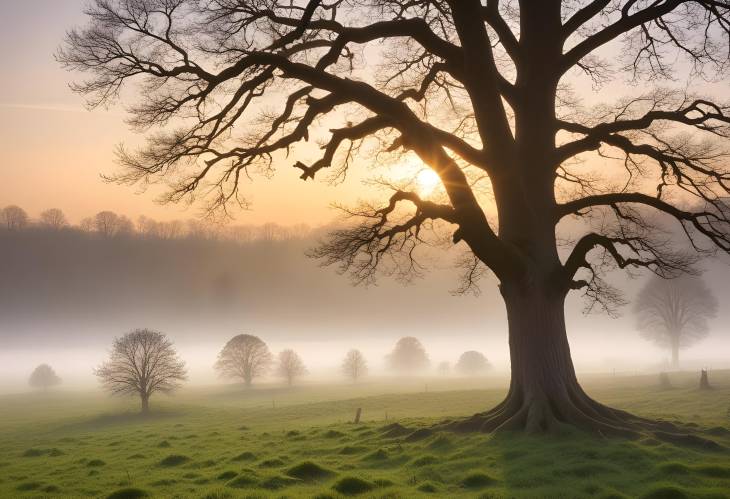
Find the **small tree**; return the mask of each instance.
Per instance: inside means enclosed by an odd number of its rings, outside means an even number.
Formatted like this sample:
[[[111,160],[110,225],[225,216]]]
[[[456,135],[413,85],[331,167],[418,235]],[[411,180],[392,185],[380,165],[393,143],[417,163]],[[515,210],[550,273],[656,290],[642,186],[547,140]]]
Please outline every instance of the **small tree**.
[[[449,374],[451,370],[451,366],[449,362],[447,361],[443,361],[438,365],[437,370],[440,375],[445,376]]]
[[[52,367],[47,364],[41,364],[36,367],[30,376],[29,381],[30,386],[43,389],[44,392],[50,387],[55,386],[61,383],[61,378],[57,376]]]
[[[114,394],[140,395],[142,413],[149,412],[149,400],[152,394],[157,392],[170,393],[180,386],[181,382],[187,379],[185,363],[179,359],[171,341],[163,333],[147,329],[137,329],[119,338],[115,338],[109,360],[104,363],[94,371],[105,388]]]
[[[267,346],[259,337],[246,334],[240,334],[229,340],[219,354],[218,359],[214,367],[222,376],[230,378],[240,378],[245,383],[246,387],[250,387],[254,379],[266,374],[272,362],[272,355]]]
[[[718,306],[717,299],[699,278],[686,276],[673,279],[652,278],[639,293],[634,309],[638,319],[638,327],[644,337],[653,341],[659,345],[669,347],[672,354],[672,366],[676,368],[679,364],[679,348],[691,345],[708,335],[708,319],[716,317]]]
[[[68,224],[66,217],[62,210],[55,208],[50,209],[46,210],[41,213],[39,219],[40,224],[48,228],[56,230],[62,229],[64,227]]]
[[[351,349],[346,355],[343,361],[342,368],[342,373],[354,382],[356,382],[367,373],[367,363],[365,358],[361,352],[356,349]]]
[[[429,360],[424,348],[418,339],[414,337],[402,337],[396,344],[392,353],[387,356],[387,361],[389,366],[392,370],[404,372],[413,372],[425,369],[429,364]]]
[[[302,375],[307,374],[307,370],[298,354],[289,348],[279,353],[278,358],[278,364],[277,371],[278,375],[286,379],[289,386],[292,386],[295,379]]]
[[[28,222],[28,215],[22,208],[16,205],[9,205],[0,211],[0,222],[9,230],[21,230],[27,226]]]
[[[471,376],[482,374],[491,368],[491,366],[487,359],[482,353],[475,351],[465,351],[460,357],[455,367],[457,371],[463,374]]]

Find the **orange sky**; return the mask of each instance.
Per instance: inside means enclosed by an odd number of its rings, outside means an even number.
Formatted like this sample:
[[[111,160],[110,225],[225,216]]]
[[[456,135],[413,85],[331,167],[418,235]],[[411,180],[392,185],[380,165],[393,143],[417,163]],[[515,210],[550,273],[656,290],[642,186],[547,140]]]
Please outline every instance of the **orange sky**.
[[[195,217],[198,209],[177,205],[162,206],[154,202],[156,190],[140,193],[134,188],[103,183],[99,174],[115,171],[113,150],[118,143],[137,144],[141,138],[127,130],[122,109],[87,111],[83,108],[83,99],[67,88],[73,76],[60,68],[52,57],[67,29],[84,21],[82,10],[85,0],[0,0],[0,58],[5,66],[0,83],[0,205],[17,204],[25,208],[32,217],[48,207],[58,207],[64,210],[72,222],[106,209],[123,213],[134,219],[143,214],[162,220]],[[238,214],[237,223],[259,224],[270,221],[286,224],[305,223],[315,226],[329,221],[338,214],[330,206],[334,201],[350,205],[360,197],[371,197],[372,191],[362,186],[362,180],[372,174],[367,168],[352,169],[344,185],[329,186],[324,177],[314,182],[305,183],[298,178],[300,172],[291,167],[294,157],[278,166],[278,173],[273,180],[257,178],[252,186],[247,181],[241,191],[253,204],[253,211]],[[598,92],[591,92],[590,82],[578,82],[579,94],[589,100],[637,92],[638,88],[614,83]],[[713,90],[726,95],[729,83],[721,81]]]
[[[72,93],[67,86],[73,76],[60,68],[52,57],[67,29],[82,21],[83,0],[0,1],[0,58],[6,66],[0,79],[0,205],[17,204],[25,208],[32,217],[50,206],[64,209],[72,223],[106,208],[135,218],[143,214],[160,219],[192,218],[198,214],[196,207],[155,204],[155,189],[140,194],[134,187],[106,184],[99,175],[115,171],[113,150],[120,141],[130,144],[140,143],[140,137],[128,132],[122,109],[85,111],[81,97]],[[241,190],[253,202],[252,211],[239,213],[236,222],[257,224],[272,221],[284,224],[306,223],[313,225],[325,224],[338,214],[330,206],[334,201],[354,202],[364,191],[359,173],[353,171],[343,186],[329,186],[324,179],[304,182],[297,177],[301,172],[293,168],[291,160],[280,165],[273,180],[258,178]]]

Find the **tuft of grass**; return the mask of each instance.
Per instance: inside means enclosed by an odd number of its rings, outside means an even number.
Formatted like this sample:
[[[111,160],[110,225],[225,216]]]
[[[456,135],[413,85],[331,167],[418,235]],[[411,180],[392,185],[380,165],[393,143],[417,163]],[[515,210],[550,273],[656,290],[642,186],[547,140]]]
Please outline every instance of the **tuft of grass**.
[[[363,460],[370,461],[380,461],[387,460],[389,456],[387,452],[384,449],[380,448],[363,457]]]
[[[38,457],[43,456],[46,452],[45,450],[34,448],[30,448],[23,452],[22,456],[25,457]]]
[[[689,499],[690,496],[682,489],[674,486],[661,486],[653,489],[649,492],[641,496],[642,499]]]
[[[335,430],[331,429],[326,432],[322,435],[326,438],[340,438],[345,436],[345,433]]]
[[[223,480],[227,481],[230,480],[235,477],[239,474],[236,472],[231,470],[227,470],[219,474],[219,475],[215,478],[219,480]]]
[[[149,497],[150,495],[147,491],[138,488],[132,487],[128,487],[126,488],[120,489],[106,496],[106,499],[139,499]]]
[[[237,488],[248,488],[258,483],[257,482],[256,478],[247,474],[243,474],[230,481],[226,484],[228,487]]]
[[[163,467],[169,467],[178,466],[186,463],[192,460],[188,456],[176,454],[171,454],[162,459],[158,464]]]
[[[342,455],[350,455],[359,454],[367,450],[367,448],[366,447],[358,446],[345,446],[340,449],[338,453]]]
[[[395,438],[402,437],[411,433],[413,430],[408,428],[404,426],[399,423],[392,423],[381,428],[381,433],[382,437],[387,438]]]
[[[406,436],[405,441],[408,442],[414,442],[422,440],[428,438],[434,434],[433,430],[426,428],[421,428]]]
[[[276,475],[277,476],[270,477],[266,479],[260,483],[260,487],[271,490],[278,490],[290,486],[299,484],[300,480],[288,476]]]
[[[87,467],[101,467],[106,465],[106,462],[100,459],[90,459],[86,464]]]
[[[730,467],[725,467],[717,465],[701,465],[694,468],[699,474],[710,477],[715,478],[730,479]]]
[[[258,464],[259,467],[266,468],[282,467],[285,463],[281,459],[277,458],[271,458],[273,459],[268,459],[263,461]]]
[[[334,474],[332,471],[327,469],[312,461],[307,461],[300,463],[287,470],[286,474],[291,477],[304,481],[315,481],[324,479]]]
[[[657,466],[657,470],[661,473],[668,476],[681,475],[686,475],[691,473],[690,468],[686,465],[682,463],[676,462],[666,462],[661,464]]]
[[[424,455],[413,460],[411,463],[413,466],[420,467],[436,464],[438,460],[435,456],[431,455]]]
[[[43,484],[40,482],[34,481],[32,482],[26,482],[19,484],[16,488],[16,490],[21,491],[31,491],[36,490],[42,487]]]
[[[344,477],[338,481],[333,485],[333,489],[344,495],[356,495],[368,492],[375,488],[375,485],[359,477],[347,476],[349,477]]]
[[[497,483],[495,479],[485,473],[479,472],[475,472],[467,476],[461,481],[461,485],[466,488],[481,488],[493,485]]]
[[[231,493],[227,491],[215,490],[216,491],[211,491],[207,493],[203,496],[202,497],[201,499],[230,499],[233,497]]]
[[[438,488],[431,482],[425,482],[417,487],[417,491],[418,490],[425,493],[434,493],[438,492]]]
[[[249,451],[245,451],[230,459],[233,461],[251,461],[256,459],[256,455],[253,453]]]
[[[164,440],[160,442],[157,445],[158,448],[167,448],[171,447],[171,445],[168,440]]]

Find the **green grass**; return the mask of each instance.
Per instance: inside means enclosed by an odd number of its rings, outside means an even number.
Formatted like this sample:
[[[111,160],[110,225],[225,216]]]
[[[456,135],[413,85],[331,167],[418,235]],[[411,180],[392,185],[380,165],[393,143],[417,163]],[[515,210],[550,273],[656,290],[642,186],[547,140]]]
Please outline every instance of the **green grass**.
[[[675,444],[650,437],[637,440],[602,439],[566,429],[562,434],[548,436],[460,434],[430,430],[433,423],[483,410],[503,397],[502,380],[452,381],[428,379],[428,392],[422,380],[398,385],[374,382],[356,387],[312,385],[293,389],[263,388],[247,391],[234,387],[186,390],[174,398],[159,397],[153,400],[154,413],[147,417],[137,416],[135,401],[111,399],[93,394],[67,392],[0,396],[0,497],[224,498],[341,497],[384,498],[455,497],[494,498],[582,497],[611,498],[730,498],[730,372],[712,372],[713,390],[704,393],[694,388],[696,373],[672,374],[673,390],[657,390],[657,377],[586,377],[584,385],[596,399],[641,415],[696,425],[697,432],[725,446],[725,450],[709,451],[696,446]],[[363,424],[349,423],[357,407],[363,408]],[[476,390],[479,383],[490,388]]]

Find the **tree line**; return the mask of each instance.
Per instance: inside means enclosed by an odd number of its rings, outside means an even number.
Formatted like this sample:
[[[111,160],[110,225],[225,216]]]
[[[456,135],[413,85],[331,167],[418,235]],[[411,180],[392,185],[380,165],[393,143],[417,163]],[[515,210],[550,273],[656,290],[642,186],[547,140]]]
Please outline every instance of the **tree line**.
[[[125,215],[108,210],[101,211],[92,216],[83,218],[77,225],[71,224],[63,211],[58,208],[50,208],[43,211],[35,218],[30,217],[26,210],[16,205],[10,205],[0,208],[0,230],[21,231],[35,228],[55,231],[72,230],[104,238],[127,237],[135,237],[166,240],[188,238],[210,240],[224,240],[242,243],[258,241],[282,241],[307,238],[313,230],[307,224],[297,224],[286,226],[271,222],[259,225],[232,225],[214,221],[206,221],[198,219],[161,221],[142,215],[134,221]]]
[[[104,389],[113,394],[139,396],[141,404],[141,412],[148,413],[150,399],[154,393],[170,393],[180,387],[187,377],[185,362],[180,358],[171,340],[164,333],[149,329],[136,329],[120,337],[114,338],[108,359],[93,370]],[[308,371],[300,355],[292,349],[285,349],[274,356],[268,346],[261,338],[248,334],[239,334],[230,339],[219,352],[214,368],[221,377],[240,381],[248,388],[258,379],[272,372],[291,386]],[[414,337],[404,337],[397,342],[393,350],[386,358],[389,369],[399,373],[416,373],[429,367],[430,362],[427,353],[418,339]],[[368,374],[368,361],[359,349],[350,349],[344,357],[340,367],[341,374],[355,384]],[[482,374],[491,367],[485,356],[480,352],[468,351],[461,355],[456,365],[457,371],[466,375]],[[44,391],[61,383],[61,379],[49,364],[40,364],[29,377],[29,384]]]

